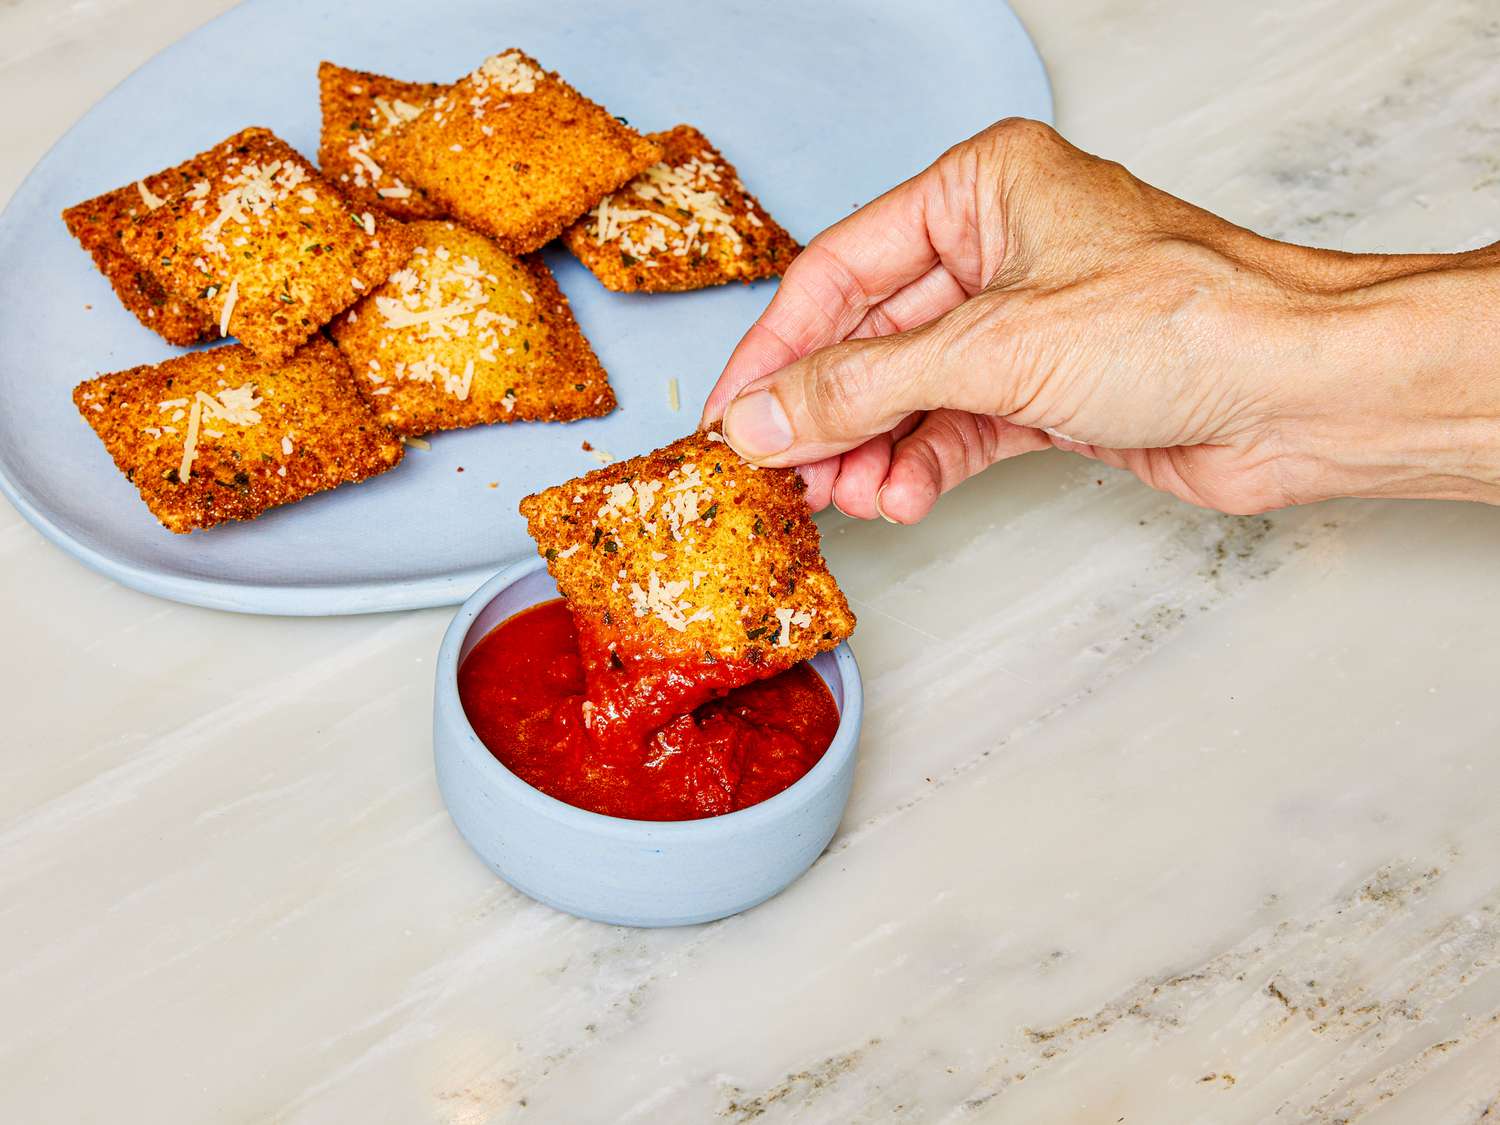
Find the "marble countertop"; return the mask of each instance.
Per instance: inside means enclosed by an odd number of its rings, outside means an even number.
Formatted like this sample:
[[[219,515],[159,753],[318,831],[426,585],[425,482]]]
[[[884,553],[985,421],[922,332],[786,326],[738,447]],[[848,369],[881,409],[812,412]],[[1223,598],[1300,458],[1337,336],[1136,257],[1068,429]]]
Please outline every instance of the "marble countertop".
[[[828,554],[862,620],[855,642],[871,700],[852,805],[833,847],[790,891],[745,915],[710,926],[650,933],[581,922],[532,903],[493,878],[460,840],[440,804],[430,761],[430,669],[448,610],[322,621],[237,617],[151,600],[82,569],[0,504],[0,730],[0,1118],[6,1121],[587,1122],[1344,1122],[1461,1125],[1500,1117],[1500,512],[1462,505],[1344,502],[1245,520],[1196,511],[1086,463],[1049,453],[990,470],[914,530],[826,520]],[[1349,249],[1454,249],[1500,239],[1500,13],[1491,2],[1276,0],[1260,4],[1022,0],[1017,6],[1049,61],[1063,131],[1166,188],[1268,234]],[[0,93],[13,109],[0,140],[0,198],[94,99],[150,55],[227,5],[221,0],[12,0],[0,4]]]

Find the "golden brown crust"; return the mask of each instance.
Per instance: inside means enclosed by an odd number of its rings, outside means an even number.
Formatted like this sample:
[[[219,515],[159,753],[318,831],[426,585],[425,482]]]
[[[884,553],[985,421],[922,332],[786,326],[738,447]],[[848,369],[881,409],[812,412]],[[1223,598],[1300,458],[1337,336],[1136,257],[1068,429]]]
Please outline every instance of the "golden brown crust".
[[[406,220],[443,218],[443,210],[419,188],[408,185],[385,169],[384,142],[396,125],[416,117],[444,87],[438,84],[407,82],[373,73],[348,69],[324,60],[318,71],[322,122],[318,160],[322,174],[358,204],[379,209],[395,218]]]
[[[430,111],[394,130],[384,147],[388,166],[407,183],[420,185],[445,212],[492,237],[508,252],[519,254],[538,249],[599,200],[659,158],[661,150],[520,51],[512,49],[495,56],[433,100]]]
[[[669,131],[648,136],[664,148],[662,160],[597,204],[562,235],[567,246],[607,289],[625,292],[663,292],[693,290],[738,280],[745,282],[780,276],[801,248],[745,188],[736,170],[696,128],[682,124]]]
[[[398,269],[411,251],[412,237],[399,222],[356,210],[293,149],[264,129],[250,127],[196,158],[204,177],[125,229],[120,246],[135,262],[155,272],[170,293],[211,314],[222,327],[228,309],[227,331],[265,360],[286,358],[333,317]]]
[[[376,420],[358,393],[343,357],[320,335],[283,363],[267,364],[238,344],[195,352],[164,362],[100,376],[79,385],[72,396],[81,414],[103,442],[120,470],[136,485],[149,509],[172,532],[183,533],[231,520],[250,519],[275,506],[386,471],[399,462],[404,451],[400,440]],[[191,459],[185,456],[196,416],[197,441]]]
[[[120,246],[124,231],[149,213],[148,195],[153,201],[183,191],[203,175],[197,161],[191,160],[63,210],[62,218],[69,231],[91,255],[99,271],[107,279],[124,306],[145,326],[173,344],[186,347],[217,337],[217,325],[208,311],[194,302],[182,300],[169,293],[155,273],[132,259]]]
[[[379,417],[402,435],[416,435],[495,422],[571,420],[608,414],[616,401],[603,370],[572,315],[569,304],[538,255],[518,260],[481,235],[450,222],[417,222],[408,227],[418,243],[407,265],[329,327]]]
[[[803,496],[803,481],[793,469],[754,469],[715,435],[697,433],[643,456],[614,464],[522,500],[520,508],[552,574],[584,631],[629,650],[670,661],[724,660],[753,669],[741,682],[787,667],[833,647],[853,630],[855,619],[820,553],[818,532]]]

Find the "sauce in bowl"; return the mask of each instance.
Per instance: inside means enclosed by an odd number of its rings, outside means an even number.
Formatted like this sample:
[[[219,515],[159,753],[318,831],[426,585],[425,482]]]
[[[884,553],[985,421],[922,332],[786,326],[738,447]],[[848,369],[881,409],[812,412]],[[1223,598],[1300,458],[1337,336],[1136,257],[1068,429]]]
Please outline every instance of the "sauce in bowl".
[[[828,687],[810,666],[802,664],[728,692],[681,715],[661,715],[661,725],[648,732],[608,728],[596,734],[585,726],[586,684],[578,634],[566,602],[558,598],[524,610],[498,625],[474,647],[457,671],[459,697],[472,729],[497,759],[528,784],[570,805],[611,816],[645,820],[686,820],[718,815],[759,803],[791,786],[820,760],[838,730],[840,715]]]

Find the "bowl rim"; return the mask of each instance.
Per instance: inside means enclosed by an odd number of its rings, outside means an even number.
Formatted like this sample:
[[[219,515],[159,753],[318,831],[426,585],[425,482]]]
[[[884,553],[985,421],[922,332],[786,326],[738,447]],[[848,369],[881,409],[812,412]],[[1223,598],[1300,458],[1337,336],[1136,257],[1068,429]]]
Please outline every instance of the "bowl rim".
[[[476,590],[459,608],[445,631],[436,662],[435,704],[440,717],[450,717],[461,733],[459,752],[479,762],[479,770],[488,772],[509,797],[554,820],[591,833],[625,837],[636,836],[731,835],[781,817],[836,780],[845,763],[856,753],[863,714],[862,678],[852,650],[845,640],[831,651],[843,696],[839,725],[825,753],[807,773],[778,794],[738,811],[689,820],[643,820],[610,816],[568,804],[541,791],[512,772],[481,741],[469,721],[458,694],[457,677],[460,651],[477,618],[503,591],[546,567],[540,556],[508,564]],[[434,751],[440,752],[440,733],[434,730]]]

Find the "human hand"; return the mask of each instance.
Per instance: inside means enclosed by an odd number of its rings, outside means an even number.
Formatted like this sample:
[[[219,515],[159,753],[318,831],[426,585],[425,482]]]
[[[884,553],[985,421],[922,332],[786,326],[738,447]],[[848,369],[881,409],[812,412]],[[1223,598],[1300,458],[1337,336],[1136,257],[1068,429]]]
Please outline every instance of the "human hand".
[[[1493,255],[1353,256],[1272,242],[1146,185],[1118,165],[1081,152],[1040,123],[1011,119],[951,149],[932,166],[815,238],[790,267],[775,298],[735,351],[703,410],[704,423],[722,419],[726,438],[741,454],[766,465],[802,465],[811,505],[908,524],[924,517],[940,494],[996,461],[1051,445],[1095,458],[1196,504],[1243,514],[1343,494],[1495,497],[1500,451],[1476,455],[1466,427],[1489,427],[1488,446],[1499,448],[1500,388],[1483,349],[1430,348],[1452,315],[1495,307]]]

